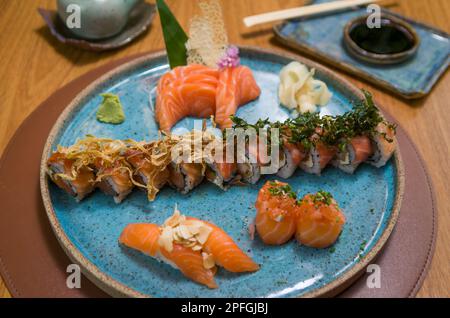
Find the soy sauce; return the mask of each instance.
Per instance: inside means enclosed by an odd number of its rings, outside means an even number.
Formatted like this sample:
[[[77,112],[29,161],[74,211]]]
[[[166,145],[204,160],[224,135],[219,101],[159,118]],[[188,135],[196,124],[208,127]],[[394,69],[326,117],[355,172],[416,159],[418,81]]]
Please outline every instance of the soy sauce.
[[[411,49],[414,45],[414,41],[410,33],[398,26],[393,26],[389,20],[383,20],[380,28],[374,28],[370,29],[364,22],[353,27],[349,34],[352,40],[361,48],[369,52],[377,54],[391,54],[400,53]]]

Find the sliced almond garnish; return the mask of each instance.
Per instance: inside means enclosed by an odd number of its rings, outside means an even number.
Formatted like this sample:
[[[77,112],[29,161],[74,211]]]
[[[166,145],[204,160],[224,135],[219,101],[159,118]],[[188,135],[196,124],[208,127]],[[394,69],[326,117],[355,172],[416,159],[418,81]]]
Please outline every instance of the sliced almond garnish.
[[[203,248],[202,247],[201,245],[194,245],[192,248],[192,250],[197,251],[199,251]]]
[[[212,231],[212,229],[208,226],[205,225],[199,228],[199,232],[196,236],[196,237],[199,242],[199,243],[203,245],[207,240],[209,236]]]
[[[203,252],[202,255],[203,261],[203,265],[206,269],[210,269],[214,267],[215,266],[215,262],[213,257],[212,254],[210,254]]]
[[[188,227],[183,224],[180,224],[177,229],[178,229],[178,233],[182,238],[187,240],[189,239],[193,236]]]
[[[164,227],[158,241],[159,245],[164,248],[169,252],[171,252],[173,249],[173,229],[170,227]]]
[[[173,215],[166,220],[161,228],[161,234],[158,241],[160,246],[165,248],[170,253],[173,249],[173,242],[183,246],[188,247],[196,251],[201,251],[211,232],[212,232],[212,228],[199,220],[189,220],[175,207]]]

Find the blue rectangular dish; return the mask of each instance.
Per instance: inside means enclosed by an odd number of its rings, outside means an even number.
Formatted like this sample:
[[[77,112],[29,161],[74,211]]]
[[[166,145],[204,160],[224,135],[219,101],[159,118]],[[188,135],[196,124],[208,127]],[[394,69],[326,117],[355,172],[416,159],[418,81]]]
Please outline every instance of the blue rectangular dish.
[[[327,15],[287,21],[274,27],[274,31],[278,40],[290,47],[347,72],[358,76],[370,82],[408,99],[419,98],[428,94],[437,81],[444,73],[449,65],[450,57],[450,36],[446,33],[413,20],[408,19],[388,10],[382,11],[400,18],[412,25],[421,39],[421,43],[416,55],[411,59],[402,63],[393,65],[377,65],[369,64],[359,60],[348,54],[343,44],[343,28],[351,19],[368,14],[365,7],[354,11],[349,11]],[[312,3],[330,2],[328,0],[319,0]]]

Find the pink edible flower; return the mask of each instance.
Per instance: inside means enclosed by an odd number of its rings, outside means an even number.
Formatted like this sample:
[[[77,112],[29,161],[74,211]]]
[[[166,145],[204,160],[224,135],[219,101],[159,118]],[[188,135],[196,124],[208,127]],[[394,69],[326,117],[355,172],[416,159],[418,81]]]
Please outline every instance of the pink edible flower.
[[[235,67],[239,65],[240,65],[239,51],[238,47],[234,46],[229,46],[226,51],[224,56],[222,57],[218,63],[218,65],[219,69],[223,69],[229,67]]]

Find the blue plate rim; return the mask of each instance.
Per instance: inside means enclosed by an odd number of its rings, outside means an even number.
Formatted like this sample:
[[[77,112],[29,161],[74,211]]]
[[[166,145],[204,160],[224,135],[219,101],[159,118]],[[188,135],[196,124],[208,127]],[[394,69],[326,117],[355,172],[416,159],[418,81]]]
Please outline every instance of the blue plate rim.
[[[40,186],[43,203],[53,231],[59,243],[69,258],[74,262],[79,264],[84,275],[101,289],[112,296],[119,297],[151,297],[151,295],[141,293],[118,281],[102,271],[93,263],[89,261],[69,238],[63,229],[56,215],[50,196],[49,185],[46,170],[46,162],[52,151],[53,142],[59,135],[72,114],[82,106],[86,98],[101,85],[112,78],[121,75],[152,61],[166,58],[166,51],[162,50],[139,57],[123,64],[106,73],[90,84],[79,93],[65,109],[58,118],[50,132],[43,150],[40,167]],[[348,269],[341,275],[329,283],[319,288],[297,296],[306,298],[332,296],[342,291],[357,279],[382,249],[391,234],[398,219],[404,191],[404,166],[398,146],[394,156],[396,171],[396,192],[393,207],[385,228],[372,248],[358,263]],[[256,54],[261,58],[269,61],[280,60],[295,60],[316,69],[316,74],[328,77],[348,95],[363,98],[363,94],[356,86],[327,68],[301,56],[272,49],[265,49],[253,46],[239,46],[242,53],[248,55]]]

